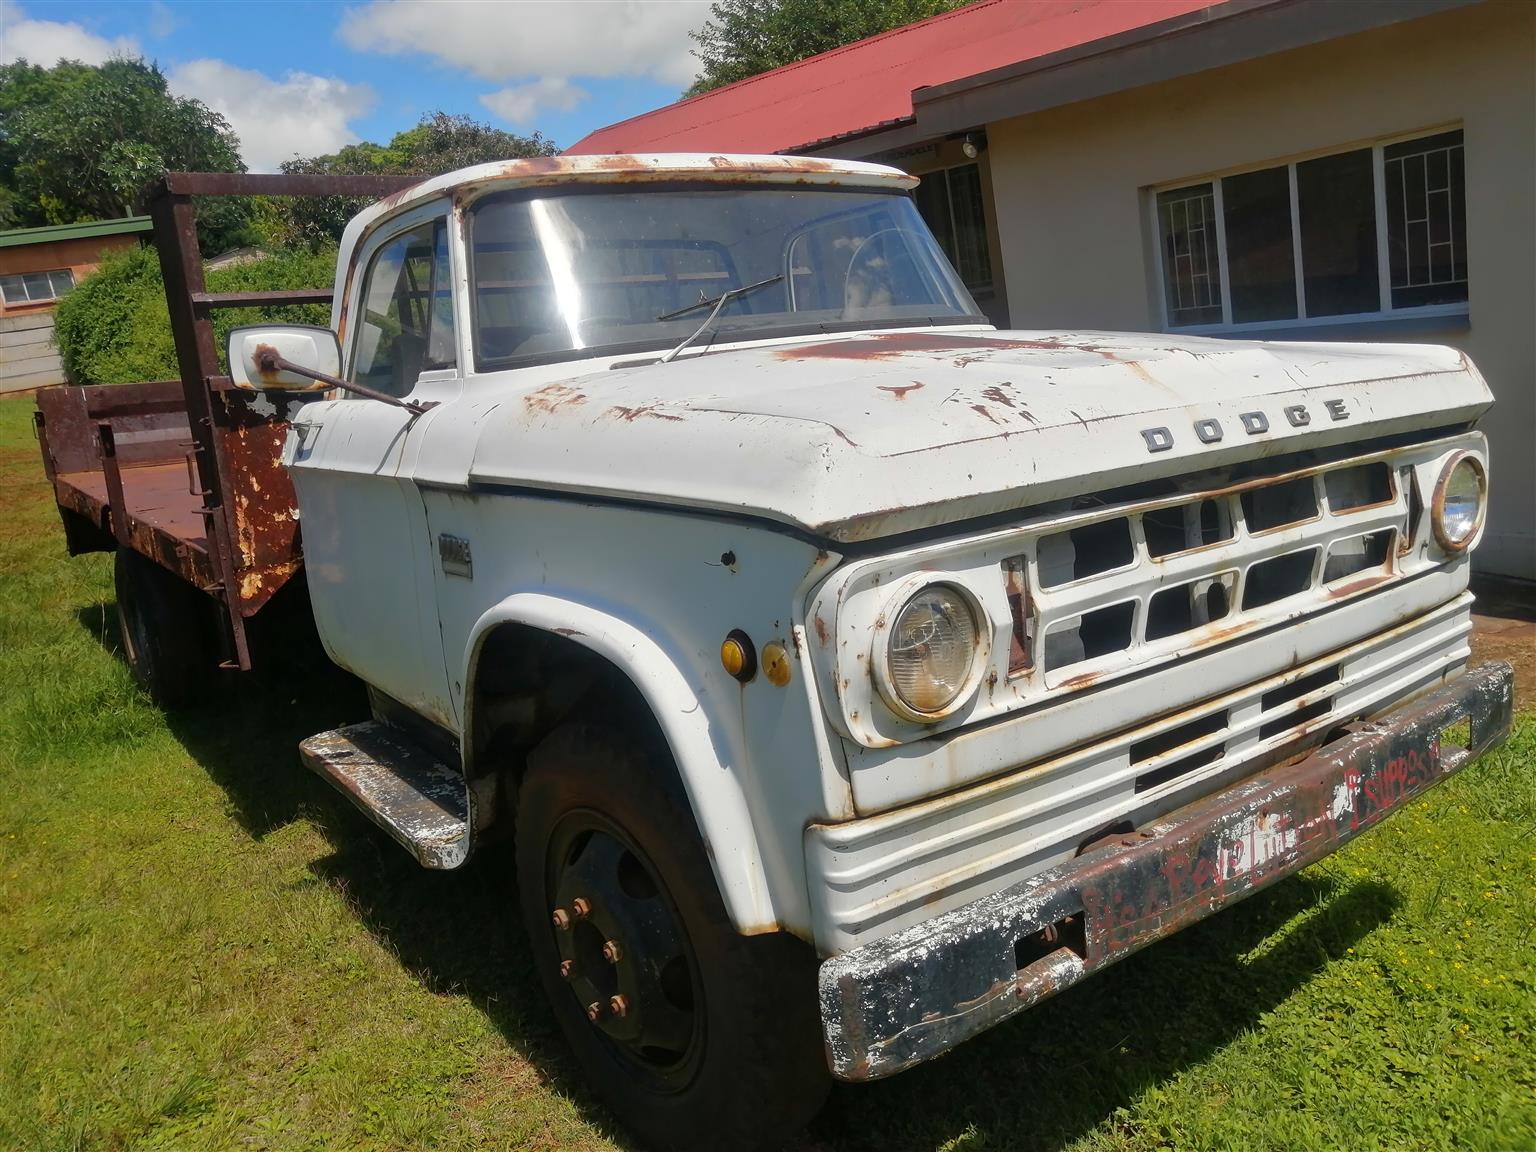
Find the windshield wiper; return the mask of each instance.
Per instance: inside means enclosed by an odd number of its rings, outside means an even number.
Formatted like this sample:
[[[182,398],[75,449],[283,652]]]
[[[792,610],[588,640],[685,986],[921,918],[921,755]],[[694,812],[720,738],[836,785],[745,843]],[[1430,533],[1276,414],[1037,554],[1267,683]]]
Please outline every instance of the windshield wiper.
[[[658,322],[677,318],[704,307],[713,306],[712,310],[701,326],[656,362],[668,363],[701,336],[711,325],[727,302],[783,280],[785,275],[780,274],[754,283],[726,291],[711,299],[704,299],[680,309],[657,317]]]

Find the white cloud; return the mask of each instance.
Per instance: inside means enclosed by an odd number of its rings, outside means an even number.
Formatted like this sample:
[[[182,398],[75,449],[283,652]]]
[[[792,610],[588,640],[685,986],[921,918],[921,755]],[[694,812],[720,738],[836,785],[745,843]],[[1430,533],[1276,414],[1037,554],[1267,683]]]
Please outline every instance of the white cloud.
[[[338,32],[352,49],[390,54],[420,53],[493,82],[538,78],[640,76],[683,87],[698,71],[687,32],[702,26],[709,14],[708,0],[529,0],[519,3],[486,3],[473,0],[370,0],[368,4],[345,11]]]
[[[181,21],[168,5],[161,0],[152,0],[148,7],[149,13],[148,27],[149,35],[155,39],[162,39],[180,27]]]
[[[138,55],[141,47],[133,37],[105,38],[89,31],[78,22],[63,22],[28,18],[21,6],[8,0],[0,0],[0,64],[23,58],[34,64],[51,67],[61,59],[77,60],[89,64],[101,64],[113,56]]]
[[[368,112],[376,102],[369,85],[293,71],[280,80],[215,59],[200,59],[176,66],[168,75],[171,88],[179,95],[196,98],[226,117],[240,139],[242,157],[251,171],[275,171],[279,163],[296,155],[307,156],[329,153],[360,138],[348,122]]]
[[[589,95],[585,90],[560,77],[544,77],[528,83],[509,87],[479,96],[480,103],[497,116],[514,125],[523,126],[531,124],[538,113],[546,109],[569,112]]]

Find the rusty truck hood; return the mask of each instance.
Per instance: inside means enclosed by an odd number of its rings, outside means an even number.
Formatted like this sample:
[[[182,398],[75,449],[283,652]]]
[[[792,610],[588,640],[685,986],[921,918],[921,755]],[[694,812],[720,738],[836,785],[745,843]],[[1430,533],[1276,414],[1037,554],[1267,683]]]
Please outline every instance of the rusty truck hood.
[[[740,513],[789,525],[841,542],[877,538],[1262,456],[1471,421],[1492,402],[1485,382],[1461,352],[1434,346],[1254,342],[1152,335],[928,330],[879,333],[704,353],[666,363],[621,364],[503,392],[481,408],[465,482],[472,486],[508,484]]]

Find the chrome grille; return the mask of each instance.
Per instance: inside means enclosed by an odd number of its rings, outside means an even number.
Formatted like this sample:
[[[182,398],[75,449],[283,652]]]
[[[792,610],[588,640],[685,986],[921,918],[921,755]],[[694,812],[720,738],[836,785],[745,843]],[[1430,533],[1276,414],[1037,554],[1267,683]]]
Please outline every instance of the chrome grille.
[[[1009,596],[1016,647],[1008,667],[1013,677],[1038,677],[1046,688],[1080,687],[1110,668],[1123,671],[1143,658],[1187,653],[1397,578],[1397,545],[1411,514],[1404,484],[1385,462],[1368,461],[1314,469],[1151,502],[1129,512],[1083,515],[1050,533],[1025,541],[1025,551],[1002,561],[1002,577],[1014,590],[1024,583],[1028,594]]]
[[[1019,765],[1017,748],[978,758],[950,754],[930,778],[915,769],[910,746],[977,732],[1012,712],[1032,712],[1031,756],[1041,757],[1065,747],[1070,735],[1057,721],[1075,711],[1073,700],[1117,703],[1069,739],[1083,739],[1110,723],[1127,727],[1181,709],[1217,694],[1294,663],[1304,622],[1329,620],[1309,635],[1344,646],[1400,619],[1410,601],[1425,611],[1466,586],[1466,556],[1448,554],[1434,544],[1427,496],[1456,452],[1482,453],[1481,437],[1468,433],[1326,459],[1261,459],[1172,481],[1135,482],[1077,498],[1070,506],[1043,507],[1016,525],[850,561],[812,593],[807,612],[809,649],[822,699],[843,737],[857,806],[865,814],[933,793],[933,778],[955,787]],[[917,723],[888,709],[871,670],[886,649],[886,622],[908,589],[937,580],[961,585],[972,595],[985,623],[977,691],[963,707],[935,723]],[[1281,641],[1242,643],[1279,633]],[[1363,618],[1352,607],[1373,604]]]

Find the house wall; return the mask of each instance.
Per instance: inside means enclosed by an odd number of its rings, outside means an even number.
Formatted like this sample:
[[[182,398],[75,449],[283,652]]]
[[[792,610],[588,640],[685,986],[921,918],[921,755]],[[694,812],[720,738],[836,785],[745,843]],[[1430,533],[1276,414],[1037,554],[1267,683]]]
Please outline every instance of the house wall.
[[[53,301],[8,306],[0,301],[0,393],[30,389],[65,382],[65,376],[53,336]],[[0,248],[0,276],[70,268],[77,284],[96,270],[104,253],[138,245],[138,235],[117,235],[65,240]]]
[[[31,389],[65,382],[65,376],[58,351],[53,342],[54,323],[51,308],[34,308],[29,310],[15,310],[0,316],[0,394]]]
[[[1497,403],[1484,425],[1491,441],[1493,493],[1488,532],[1477,559],[1485,570],[1536,579],[1536,17],[1536,6],[1521,0],[1492,2],[1119,94],[987,125],[999,245],[1007,276],[1010,319],[1015,327],[1090,327],[1143,330],[1158,326],[1160,310],[1146,189],[1165,183],[1259,165],[1387,136],[1458,124],[1465,129],[1470,317],[1404,329],[1402,321],[1304,333],[1307,338],[1445,342],[1466,351],[1488,379]]]
[[[136,234],[90,237],[0,248],[0,276],[71,268],[77,283],[96,270],[104,253],[136,246],[140,240]],[[0,313],[5,315],[51,309],[51,302],[46,304],[0,305]]]

